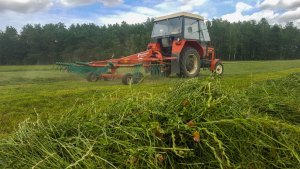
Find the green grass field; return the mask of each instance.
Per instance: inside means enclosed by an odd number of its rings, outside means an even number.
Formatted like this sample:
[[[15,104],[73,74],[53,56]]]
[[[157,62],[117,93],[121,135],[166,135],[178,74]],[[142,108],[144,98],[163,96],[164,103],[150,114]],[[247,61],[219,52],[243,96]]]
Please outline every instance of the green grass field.
[[[108,81],[88,82],[81,76],[65,72],[56,71],[54,66],[0,66],[0,139],[0,168],[40,168],[146,168],[198,168],[203,165],[209,168],[270,168],[296,168],[300,162],[300,119],[300,60],[287,61],[224,62],[225,69],[224,74],[221,78],[212,79],[210,72],[202,70],[199,79],[159,78],[146,77],[143,83],[137,85],[127,86],[121,84],[121,80]]]
[[[76,105],[89,103],[94,100],[101,99],[115,95],[120,98],[131,94],[131,91],[148,92],[155,94],[159,94],[173,86],[176,82],[182,80],[177,78],[155,79],[146,80],[141,84],[130,87],[122,85],[120,80],[110,81],[109,82],[101,81],[94,83],[87,82],[83,77],[76,75],[57,71],[54,66],[0,66],[0,123],[2,127],[0,129],[0,136],[4,136],[16,130],[18,124],[28,118],[34,120],[38,116],[44,119],[61,115],[67,112]],[[291,61],[263,61],[241,62],[224,62],[225,70],[224,75],[221,81],[223,86],[234,89],[242,90],[252,84],[263,80],[280,78],[294,72],[300,72],[300,60],[295,60]],[[210,77],[210,72],[207,70],[201,70],[201,74],[200,78],[204,80]],[[107,105],[104,100],[98,107],[104,107]]]

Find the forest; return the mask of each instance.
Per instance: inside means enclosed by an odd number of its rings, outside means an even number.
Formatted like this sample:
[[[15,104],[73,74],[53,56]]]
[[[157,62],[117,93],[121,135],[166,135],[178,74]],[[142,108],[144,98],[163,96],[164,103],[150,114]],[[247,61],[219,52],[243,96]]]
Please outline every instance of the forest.
[[[118,24],[100,26],[95,24],[73,24],[68,27],[62,23],[41,25],[37,24],[33,25],[27,24],[20,31],[8,25],[5,30],[0,30],[0,65],[15,65],[38,64],[52,64],[56,62],[89,61],[107,59],[113,56],[118,57],[124,56],[146,50],[146,46],[151,40],[151,34],[153,23],[153,19],[148,19],[143,23],[130,25],[125,22]],[[215,47],[217,57],[223,60],[267,60],[290,59],[300,59],[300,30],[291,22],[284,25],[270,25],[266,19],[262,19],[258,22],[254,21],[247,21],[235,23],[231,23],[225,20],[217,19],[206,22],[210,33],[211,39],[210,45]]]

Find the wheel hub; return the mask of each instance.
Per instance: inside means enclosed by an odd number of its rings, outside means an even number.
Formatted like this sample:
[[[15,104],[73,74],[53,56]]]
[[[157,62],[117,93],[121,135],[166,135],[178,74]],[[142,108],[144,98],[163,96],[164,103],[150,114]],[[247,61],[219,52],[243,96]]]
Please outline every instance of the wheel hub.
[[[188,56],[186,63],[186,69],[190,74],[194,74],[197,70],[198,64],[196,56],[193,54],[192,54]]]
[[[215,70],[216,73],[218,74],[222,74],[223,70],[223,67],[221,65],[217,65],[216,69]]]

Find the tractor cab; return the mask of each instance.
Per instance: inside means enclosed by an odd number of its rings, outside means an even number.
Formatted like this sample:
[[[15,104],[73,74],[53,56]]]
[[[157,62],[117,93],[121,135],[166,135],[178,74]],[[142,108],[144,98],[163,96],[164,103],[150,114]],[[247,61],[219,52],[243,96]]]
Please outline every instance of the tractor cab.
[[[198,15],[193,14],[184,12],[180,12],[182,13],[178,13],[161,17],[156,18],[154,21],[154,25],[151,37],[153,42],[159,43],[161,46],[163,55],[167,56],[171,56],[172,52],[172,42],[175,40],[190,40],[197,41],[206,47],[206,43],[210,41],[210,37],[205,23],[204,22],[204,18]]]

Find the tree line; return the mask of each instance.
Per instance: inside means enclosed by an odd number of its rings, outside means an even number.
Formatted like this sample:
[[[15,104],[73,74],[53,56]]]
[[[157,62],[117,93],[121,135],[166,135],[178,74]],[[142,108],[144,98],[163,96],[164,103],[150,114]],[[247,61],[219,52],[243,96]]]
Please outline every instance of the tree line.
[[[153,25],[153,19],[149,19],[143,23],[130,25],[125,22],[118,24],[100,26],[93,24],[76,24],[66,27],[63,23],[42,25],[38,24],[32,25],[29,24],[23,27],[19,32],[13,27],[8,26],[5,30],[0,31],[0,65],[39,64],[52,64],[57,62],[87,61],[108,59],[113,56],[124,56],[146,50],[146,46],[151,40],[151,33]],[[216,53],[218,57],[224,60],[258,60],[281,59],[300,59],[300,30],[292,23],[288,23],[284,26],[280,25],[270,25],[265,18],[258,22],[252,21],[248,21],[233,23],[219,19],[215,19],[207,22],[208,27],[212,41],[211,45],[215,47]]]
[[[254,21],[247,21],[235,23],[231,23],[227,21],[223,21],[219,19],[207,23],[210,33],[213,45],[215,46],[216,52],[221,59],[228,60],[263,60],[286,59],[300,59],[300,31],[291,21],[284,26],[275,24],[276,25],[270,25],[267,20],[263,18],[258,23]]]

